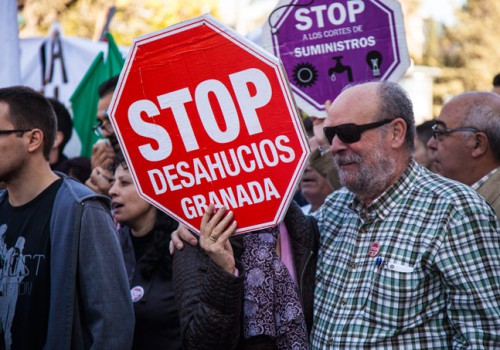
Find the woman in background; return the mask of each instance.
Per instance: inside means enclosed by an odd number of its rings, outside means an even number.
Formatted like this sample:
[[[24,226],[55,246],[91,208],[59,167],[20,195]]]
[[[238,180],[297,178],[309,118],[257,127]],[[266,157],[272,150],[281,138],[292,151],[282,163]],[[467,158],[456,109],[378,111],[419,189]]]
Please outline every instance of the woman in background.
[[[133,349],[182,349],[181,342],[179,320],[176,307],[174,289],[172,279],[172,258],[168,251],[172,231],[178,227],[177,222],[139,197],[126,164],[120,156],[116,162],[117,166],[114,175],[112,186],[108,192],[111,197],[115,220],[121,225],[119,232],[119,239],[131,289],[131,293],[135,314],[135,325]]]

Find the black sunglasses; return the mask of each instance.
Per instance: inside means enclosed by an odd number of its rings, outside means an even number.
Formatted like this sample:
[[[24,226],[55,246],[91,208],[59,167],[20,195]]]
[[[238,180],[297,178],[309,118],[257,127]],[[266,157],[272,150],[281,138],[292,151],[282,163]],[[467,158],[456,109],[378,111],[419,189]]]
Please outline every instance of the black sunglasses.
[[[323,129],[324,135],[328,141],[331,146],[332,143],[336,134],[341,141],[348,144],[358,142],[361,138],[362,133],[368,130],[376,128],[391,122],[395,119],[384,119],[384,120],[372,123],[365,124],[361,125],[351,123],[339,125],[334,127],[324,127]]]

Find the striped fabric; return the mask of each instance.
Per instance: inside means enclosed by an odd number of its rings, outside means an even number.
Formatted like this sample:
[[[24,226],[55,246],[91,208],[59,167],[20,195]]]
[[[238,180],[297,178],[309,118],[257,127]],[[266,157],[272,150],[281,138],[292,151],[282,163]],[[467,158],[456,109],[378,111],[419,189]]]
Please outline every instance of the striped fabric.
[[[321,242],[316,280],[314,325],[311,340],[313,349],[343,348],[400,349],[500,348],[500,233],[495,214],[472,189],[429,172],[412,161],[398,181],[367,208],[344,188],[329,196],[325,204],[316,214],[321,232]]]

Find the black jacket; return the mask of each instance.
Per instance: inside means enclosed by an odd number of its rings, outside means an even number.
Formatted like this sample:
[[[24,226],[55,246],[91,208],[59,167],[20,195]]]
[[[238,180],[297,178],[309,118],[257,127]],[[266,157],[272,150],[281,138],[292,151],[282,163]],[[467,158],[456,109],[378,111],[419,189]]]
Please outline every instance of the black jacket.
[[[275,341],[267,337],[256,337],[249,340],[244,340],[242,335],[243,305],[243,276],[245,272],[239,260],[243,252],[242,235],[238,235],[231,238],[231,242],[236,260],[239,276],[234,276],[222,270],[203,252],[199,246],[195,247],[185,244],[185,248],[181,251],[176,251],[174,255],[173,272],[174,283],[176,291],[176,299],[179,312],[184,349],[214,350],[237,349],[275,349]],[[303,304],[307,327],[310,332],[313,317],[312,313],[314,288],[314,282],[317,254],[317,244],[319,236],[314,219],[304,216],[299,206],[292,202],[285,219],[285,223],[291,238],[294,262]]]
[[[119,240],[122,248],[123,256],[131,288],[135,291],[133,301],[134,310],[136,319],[132,349],[139,349],[143,350],[150,349],[181,349],[181,339],[178,314],[175,301],[175,296],[172,278],[165,273],[161,273],[158,268],[151,272],[150,276],[141,272],[142,268],[147,267],[152,264],[145,258],[150,249],[136,262],[134,243],[128,227],[124,225],[119,231]],[[135,240],[136,244],[142,240],[142,247],[148,247],[153,245],[152,236],[155,232],[151,232],[147,235]],[[168,232],[167,236],[170,237],[171,231],[177,227],[173,220],[168,218],[167,223],[161,227]],[[162,260],[162,264],[167,263]]]
[[[288,210],[284,221],[291,238],[292,247],[294,258],[294,262],[303,304],[305,319],[309,334],[313,323],[313,305],[315,282],[317,256],[319,248],[319,232],[317,224],[315,220],[312,216],[306,216],[295,202],[292,202]]]

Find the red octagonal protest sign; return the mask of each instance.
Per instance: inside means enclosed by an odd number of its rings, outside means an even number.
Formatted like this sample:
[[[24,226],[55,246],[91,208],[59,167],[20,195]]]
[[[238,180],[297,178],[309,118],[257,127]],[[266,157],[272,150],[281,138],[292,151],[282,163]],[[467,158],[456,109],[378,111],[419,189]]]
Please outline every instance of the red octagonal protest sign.
[[[309,154],[308,144],[288,86],[288,82],[279,60],[207,15],[165,29],[134,40],[112,101],[110,113],[113,126],[140,195],[145,199],[198,233],[201,219],[208,204],[213,203],[217,206],[225,206],[234,212],[240,233],[273,226],[281,221],[294,193]]]

